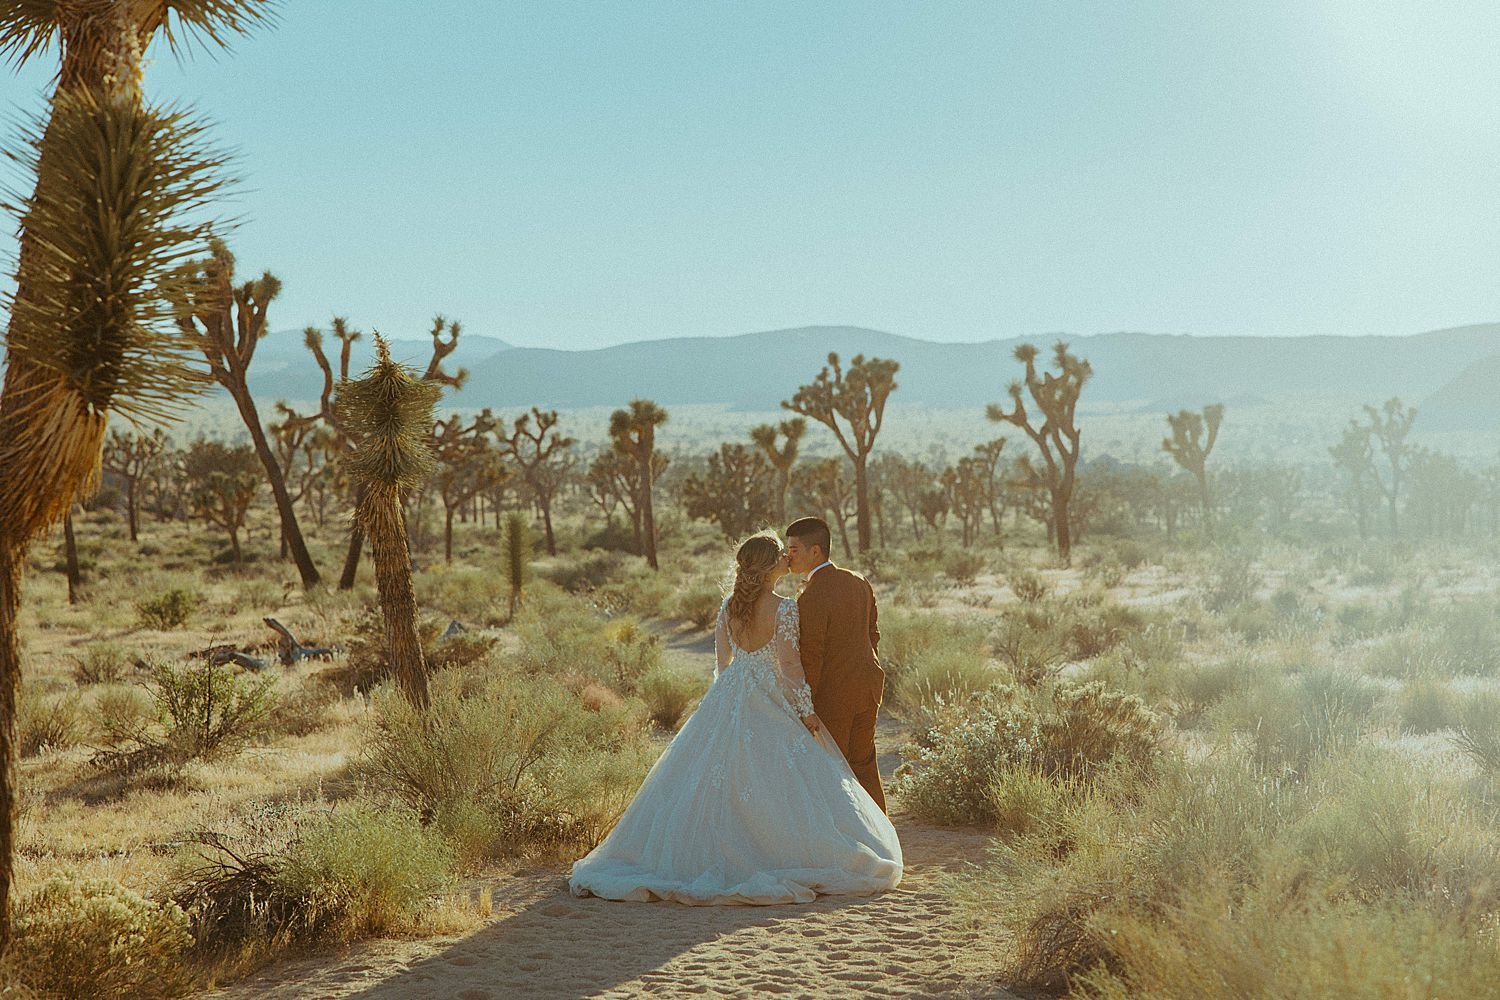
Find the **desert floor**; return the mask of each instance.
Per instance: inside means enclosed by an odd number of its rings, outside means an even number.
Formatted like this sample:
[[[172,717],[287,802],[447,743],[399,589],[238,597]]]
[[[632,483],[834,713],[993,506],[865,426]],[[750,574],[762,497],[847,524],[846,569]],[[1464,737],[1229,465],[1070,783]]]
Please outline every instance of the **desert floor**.
[[[929,827],[897,812],[894,817],[905,851],[906,875],[898,889],[874,898],[822,897],[812,904],[759,907],[690,907],[668,903],[625,903],[571,897],[566,888],[566,866],[533,868],[499,879],[475,880],[466,887],[476,900],[487,892],[493,908],[490,920],[464,936],[365,942],[338,952],[273,965],[229,987],[203,995],[218,1000],[320,1000],[327,997],[366,1000],[571,1000],[585,998],[785,996],[789,997],[1004,998],[1015,996],[995,986],[987,956],[994,952],[963,929],[942,889],[943,875],[982,859],[989,838],[980,832]],[[878,738],[883,773],[889,780],[904,734],[895,723],[883,723]]]

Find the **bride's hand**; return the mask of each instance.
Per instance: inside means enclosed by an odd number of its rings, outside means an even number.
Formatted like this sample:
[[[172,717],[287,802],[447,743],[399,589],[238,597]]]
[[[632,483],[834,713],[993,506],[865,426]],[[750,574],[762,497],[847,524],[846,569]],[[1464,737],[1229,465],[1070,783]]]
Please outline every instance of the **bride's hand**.
[[[816,714],[811,714],[803,717],[801,721],[811,734],[816,737],[822,729],[822,722]]]

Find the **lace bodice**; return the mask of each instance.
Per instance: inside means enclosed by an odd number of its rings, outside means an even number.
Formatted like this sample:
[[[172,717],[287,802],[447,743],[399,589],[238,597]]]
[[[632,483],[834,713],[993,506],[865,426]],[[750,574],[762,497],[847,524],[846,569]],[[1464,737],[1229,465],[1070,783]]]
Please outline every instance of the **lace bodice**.
[[[813,714],[812,696],[803,672],[799,644],[800,620],[796,600],[784,597],[777,608],[775,629],[771,639],[755,650],[744,650],[734,639],[728,625],[727,597],[720,608],[715,632],[717,657],[716,682],[733,667],[740,669],[780,701],[799,718]]]

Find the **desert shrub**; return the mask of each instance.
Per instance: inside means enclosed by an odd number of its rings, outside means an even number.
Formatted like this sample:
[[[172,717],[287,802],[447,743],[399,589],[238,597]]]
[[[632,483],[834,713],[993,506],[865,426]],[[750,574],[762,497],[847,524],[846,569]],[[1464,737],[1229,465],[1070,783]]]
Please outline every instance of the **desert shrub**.
[[[510,585],[504,574],[493,567],[475,568],[439,564],[428,567],[414,578],[419,607],[437,612],[445,626],[448,619],[458,619],[468,624],[493,625],[503,620],[509,606]]]
[[[151,725],[155,719],[153,702],[146,692],[137,687],[110,686],[99,693],[88,710],[89,725],[99,742],[106,746],[124,743]]]
[[[11,959],[22,982],[41,996],[82,1000],[150,1000],[185,995],[191,984],[182,960],[192,941],[185,913],[173,903],[158,904],[111,880],[56,877],[17,902]]]
[[[516,674],[488,677],[483,685],[466,693],[460,675],[446,672],[433,677],[431,708],[423,715],[390,692],[378,692],[373,727],[365,747],[362,767],[374,786],[397,799],[451,838],[463,862],[521,852],[533,847],[583,842],[616,819],[647,767],[645,729],[638,702],[588,711],[562,683],[551,677]],[[632,778],[620,778],[621,761]]]
[[[1193,667],[1186,667],[1172,672],[1168,694],[1174,708],[1174,714],[1181,725],[1197,721],[1235,691],[1245,689],[1257,671],[1254,663],[1242,658],[1230,658]]]
[[[1084,971],[1072,981],[1073,995],[1094,1000],[1189,1000],[1230,995],[1247,1000],[1279,1000],[1290,997],[1408,998],[1412,996],[1494,998],[1500,977],[1500,953],[1482,939],[1471,922],[1390,901],[1371,906],[1318,896],[1288,901],[1286,887],[1273,881],[1246,893],[1220,883],[1167,908],[1155,919],[1122,906],[1100,914],[1091,923],[1096,939],[1109,941],[1109,964]]]
[[[1278,676],[1265,677],[1261,681],[1223,700],[1214,715],[1229,732],[1246,736],[1257,764],[1274,774],[1304,775],[1313,762],[1359,739],[1381,694],[1379,688],[1361,676],[1327,668],[1305,673],[1289,683]]]
[[[986,567],[987,559],[983,553],[965,549],[946,555],[943,561],[943,573],[956,583],[965,586],[973,585]]]
[[[1402,728],[1410,733],[1425,734],[1451,728],[1458,723],[1460,699],[1446,682],[1439,678],[1418,675],[1405,680],[1395,698]]]
[[[17,708],[16,735],[21,756],[34,756],[48,749],[65,749],[79,742],[82,720],[79,697],[75,694],[47,695],[27,684],[22,691]]]
[[[1138,778],[1154,774],[1163,748],[1163,725],[1137,698],[1105,690],[1101,684],[1060,685],[1050,693],[1027,693],[1005,688],[968,704],[950,706],[916,743],[903,749],[904,763],[898,768],[893,789],[910,811],[932,822],[986,824],[998,819],[995,784],[1019,768],[1032,770],[1051,781],[1090,783],[1108,770]]]
[[[354,625],[347,655],[341,665],[319,672],[318,678],[345,696],[369,692],[391,676],[392,667],[382,614],[377,608],[365,608]],[[439,670],[471,664],[487,657],[495,645],[495,638],[463,630],[444,639],[449,620],[434,616],[425,616],[418,622],[418,635],[429,670]]]
[[[1500,669],[1500,606],[1491,598],[1462,600],[1452,603],[1431,618],[1431,625],[1438,649],[1458,674],[1489,675]]]
[[[1261,577],[1255,568],[1253,556],[1246,552],[1228,551],[1219,554],[1211,563],[1200,588],[1200,598],[1204,606],[1212,611],[1223,611],[1251,600],[1260,584]]]
[[[131,668],[131,658],[125,649],[113,643],[95,643],[85,647],[81,654],[73,657],[75,665],[74,674],[76,681],[81,685],[105,684],[116,683],[123,679]]]
[[[276,702],[273,678],[245,676],[230,666],[217,666],[206,660],[177,666],[163,662],[152,667],[150,688],[155,712],[154,726],[119,735],[118,741],[109,742],[95,753],[93,763],[107,770],[128,774],[152,771],[170,779],[191,761],[220,759],[238,754],[261,732]]]
[[[1088,568],[1086,572],[1089,579],[1106,590],[1117,588],[1125,582],[1128,574],[1126,569],[1122,565],[1112,562],[1102,562]]]
[[[604,637],[607,642],[604,665],[608,671],[608,676],[617,691],[635,693],[642,677],[661,664],[662,637],[646,631],[634,619],[622,619],[609,623],[604,630]]]
[[[1463,700],[1459,707],[1457,731],[1453,739],[1454,745],[1474,762],[1485,775],[1492,778],[1500,774],[1500,694],[1490,691],[1476,693]]]
[[[1460,670],[1443,647],[1440,638],[1427,628],[1413,627],[1395,632],[1372,643],[1363,656],[1365,671],[1374,676],[1398,679],[1421,677],[1434,678],[1455,676]]]
[[[576,594],[586,593],[607,584],[620,573],[621,559],[616,553],[601,551],[592,551],[573,559],[561,559],[551,564],[537,567],[536,574],[568,592]]]
[[[138,620],[143,627],[164,630],[176,629],[185,625],[200,602],[200,598],[196,591],[183,588],[173,588],[135,604]]]
[[[690,622],[700,631],[714,626],[724,595],[718,584],[709,580],[698,580],[684,587],[666,606],[667,617]]]
[[[328,940],[340,941],[397,930],[449,881],[455,858],[443,836],[420,825],[412,814],[358,801],[338,810],[303,817],[267,851],[232,846],[219,834],[199,834],[199,846],[179,863],[175,899],[189,915],[199,950],[210,953],[263,952]]]
[[[275,701],[266,718],[265,726],[266,732],[296,737],[305,736],[327,728],[330,724],[329,710],[338,700],[338,693],[327,685],[299,685],[290,691],[282,693]]]
[[[657,666],[643,675],[639,683],[639,692],[653,723],[667,730],[675,730],[706,692],[709,682],[706,676]]]
[[[1066,780],[1060,781],[1032,765],[1004,765],[997,770],[987,789],[989,811],[992,815],[992,826],[999,835],[1012,839],[1039,834],[1066,808],[1071,797],[1078,793],[1076,783]]]
[[[1062,638],[1056,634],[1044,619],[1023,616],[1019,618],[1011,617],[1004,619],[991,640],[996,655],[1010,672],[1013,679],[1024,687],[1035,688],[1054,677],[1067,661],[1067,652]]]
[[[919,724],[935,698],[954,699],[995,686],[994,672],[985,661],[983,652],[988,630],[982,619],[968,617],[956,619],[942,615],[911,611],[897,607],[881,616],[880,659],[886,675],[886,690],[893,710]]]
[[[328,814],[304,828],[288,850],[278,878],[282,891],[300,902],[305,910],[318,916],[325,937],[347,939],[390,932],[422,908],[423,904],[447,882],[455,860],[451,847],[438,835],[421,826],[410,814],[357,802],[346,808]]]
[[[1049,585],[1035,572],[1028,570],[1021,570],[1008,575],[1007,584],[1017,599],[1025,603],[1034,604],[1043,600],[1050,591]]]
[[[1088,659],[1101,655],[1144,627],[1145,623],[1141,615],[1127,607],[1111,604],[1103,604],[1097,608],[1083,611],[1068,621],[1065,634],[1066,654],[1073,659]]]

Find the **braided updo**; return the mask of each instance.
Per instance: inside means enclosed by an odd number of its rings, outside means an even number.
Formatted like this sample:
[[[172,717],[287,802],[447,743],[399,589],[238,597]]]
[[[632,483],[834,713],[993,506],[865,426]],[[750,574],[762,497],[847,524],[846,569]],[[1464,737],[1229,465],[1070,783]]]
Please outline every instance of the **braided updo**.
[[[763,531],[749,537],[739,547],[736,554],[736,570],[733,587],[728,602],[728,617],[731,622],[746,627],[752,619],[757,600],[766,588],[769,574],[783,558],[784,552],[780,541],[773,531]]]

